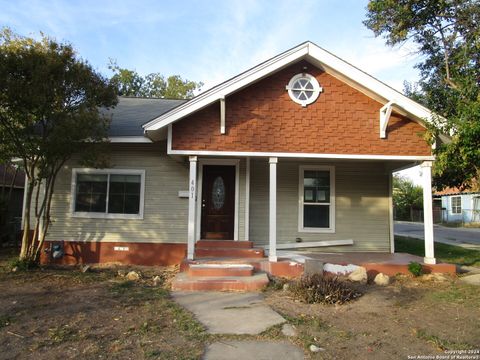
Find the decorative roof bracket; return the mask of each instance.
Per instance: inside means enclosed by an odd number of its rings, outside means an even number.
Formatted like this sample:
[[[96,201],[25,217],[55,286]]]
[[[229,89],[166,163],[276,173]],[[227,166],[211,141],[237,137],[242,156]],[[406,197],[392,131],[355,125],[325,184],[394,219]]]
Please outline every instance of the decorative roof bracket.
[[[225,97],[221,97],[220,100],[220,132],[221,134],[225,134],[226,130],[225,123],[226,110],[225,101]]]
[[[389,101],[388,103],[383,106],[380,110],[380,138],[386,138],[386,130],[389,122],[393,107],[394,101]]]

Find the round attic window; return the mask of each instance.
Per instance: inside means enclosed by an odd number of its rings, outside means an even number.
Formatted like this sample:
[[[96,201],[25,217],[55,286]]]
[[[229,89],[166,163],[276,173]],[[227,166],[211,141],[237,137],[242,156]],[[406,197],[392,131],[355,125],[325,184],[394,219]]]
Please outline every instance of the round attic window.
[[[288,91],[290,98],[295,102],[303,106],[304,107],[312,103],[317,100],[321,91],[324,90],[320,86],[318,82],[312,75],[303,73],[293,76],[286,88]]]

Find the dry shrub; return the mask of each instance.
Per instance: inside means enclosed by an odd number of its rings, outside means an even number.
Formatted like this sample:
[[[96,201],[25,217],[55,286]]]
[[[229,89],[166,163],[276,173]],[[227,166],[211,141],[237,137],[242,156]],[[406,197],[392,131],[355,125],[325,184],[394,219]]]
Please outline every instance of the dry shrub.
[[[347,284],[339,280],[335,277],[325,277],[321,274],[314,274],[310,275],[306,275],[293,283],[291,287],[291,290],[298,299],[310,304],[316,303],[331,304],[342,304],[360,297],[362,293],[349,287]]]

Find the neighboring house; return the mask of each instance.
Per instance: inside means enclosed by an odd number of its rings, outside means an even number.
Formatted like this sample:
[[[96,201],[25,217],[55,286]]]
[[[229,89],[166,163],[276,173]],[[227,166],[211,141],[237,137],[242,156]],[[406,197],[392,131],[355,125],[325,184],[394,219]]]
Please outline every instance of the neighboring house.
[[[441,218],[442,222],[480,223],[480,192],[468,191],[461,191],[456,188],[447,188],[442,191],[434,193],[434,202],[436,202],[441,209]]]
[[[252,241],[256,247],[268,247],[270,261],[277,261],[276,249],[310,248],[328,252],[394,252],[391,188],[392,171],[420,164],[424,167],[424,183],[426,200],[426,262],[434,264],[430,174],[433,158],[431,146],[424,141],[425,121],[431,117],[430,111],[374,78],[310,42],[306,42],[248,70],[188,101],[161,99],[120,98],[118,106],[112,111],[111,140],[111,167],[107,169],[85,169],[74,159],[65,166],[58,178],[52,208],[52,225],[47,238],[50,242],[65,241],[66,262],[119,262],[151,265],[179,263],[186,253],[189,259],[195,258],[195,243],[201,239]]]
[[[15,239],[20,230],[22,214],[24,189],[25,183],[25,174],[23,170],[15,168],[11,166],[0,165],[0,240],[2,240],[6,237],[10,240]]]

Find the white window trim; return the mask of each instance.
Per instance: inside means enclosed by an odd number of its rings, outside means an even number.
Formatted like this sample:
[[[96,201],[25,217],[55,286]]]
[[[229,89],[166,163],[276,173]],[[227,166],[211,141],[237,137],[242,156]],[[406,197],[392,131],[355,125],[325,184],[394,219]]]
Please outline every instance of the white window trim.
[[[103,169],[81,168],[72,168],[71,193],[71,202],[70,213],[72,217],[83,218],[110,219],[143,219],[144,215],[144,205],[145,183],[145,170],[127,169]],[[103,174],[136,175],[141,175],[141,180],[140,197],[139,214],[116,214],[93,212],[75,212],[77,174]],[[108,209],[108,190],[109,184],[107,184],[107,205],[106,209]]]
[[[318,233],[335,233],[335,166],[313,165],[299,165],[299,191],[298,230],[299,232]],[[305,170],[324,170],[329,171],[330,175],[330,205],[329,220],[330,228],[312,228],[310,227],[306,228],[303,226],[304,220],[304,213],[303,209],[304,201],[304,174]],[[317,205],[320,206],[326,206],[324,205]]]
[[[286,87],[286,89],[292,101],[304,107],[315,102],[318,98],[323,89],[319,84],[316,78],[309,74],[305,73],[301,73],[292,77],[289,83]],[[302,78],[308,80],[313,87],[313,90],[304,90],[312,93],[311,97],[304,100],[298,99],[293,93],[294,90],[299,90],[293,88],[293,87],[297,80],[302,79]]]
[[[450,205],[451,209],[451,213],[457,215],[463,214],[462,213],[462,197],[460,196],[452,196],[451,199]],[[458,212],[454,211],[454,209],[453,200],[457,198],[461,199],[460,200],[460,204],[459,206],[455,206],[455,208],[460,208],[460,211]]]

